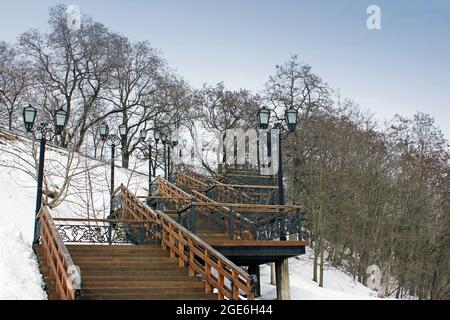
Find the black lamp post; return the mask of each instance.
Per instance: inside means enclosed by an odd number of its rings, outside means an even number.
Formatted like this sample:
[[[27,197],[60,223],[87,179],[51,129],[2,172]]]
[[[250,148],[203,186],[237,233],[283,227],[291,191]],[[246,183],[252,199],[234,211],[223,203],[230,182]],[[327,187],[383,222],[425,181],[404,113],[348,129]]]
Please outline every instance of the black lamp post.
[[[288,134],[295,131],[298,120],[298,110],[289,107],[285,114],[285,119],[288,129],[286,130],[281,119],[277,119],[278,121],[274,124],[274,128],[278,130],[279,134],[278,141],[278,189],[279,193],[278,198],[280,206],[285,204],[284,190],[283,175],[282,141],[286,138]],[[269,127],[270,115],[270,111],[267,107],[263,107],[258,113],[258,124],[261,129],[266,129]],[[285,233],[279,238],[282,240],[287,240]]]
[[[114,173],[115,165],[114,161],[115,157],[115,148],[121,144],[122,140],[126,139],[127,131],[126,125],[122,124],[119,127],[119,131],[120,137],[115,134],[109,134],[109,129],[108,124],[104,123],[100,125],[99,131],[102,141],[106,142],[107,145],[111,147],[111,180],[110,203],[110,218],[113,214],[113,205],[114,183]]]
[[[54,120],[54,130],[49,123],[41,123],[39,127],[33,129],[34,123],[36,119],[37,111],[36,109],[30,105],[23,109],[23,118],[26,131],[32,133],[35,139],[40,141],[40,150],[38,167],[37,191],[36,202],[33,244],[38,244],[40,232],[40,220],[38,215],[42,205],[42,190],[44,170],[45,150],[47,140],[50,141],[56,136],[61,134],[66,124],[67,118],[67,113],[65,110],[61,109],[55,112],[53,122]]]
[[[168,139],[168,175],[169,177],[172,173],[173,167],[173,163],[171,159],[171,149],[172,147],[172,151],[178,143],[178,142],[179,141],[170,139],[169,141]]]
[[[161,135],[160,131],[156,130],[154,131],[155,147],[155,164],[153,168],[154,168],[153,173],[154,178],[156,175],[156,169],[158,158],[157,160],[158,152],[158,146],[159,142],[161,139]]]
[[[147,134],[147,130],[143,129],[140,132],[140,142],[144,144],[145,144],[148,149],[148,154],[149,166],[148,171],[149,169],[149,179],[148,184],[149,182],[148,189],[148,195],[151,196],[151,182],[152,172],[153,171],[153,176],[155,176],[155,172],[154,171],[156,171],[156,155],[155,156],[155,165],[154,167],[153,165],[152,154],[152,149],[153,147],[152,140],[150,137],[147,142],[146,140]],[[157,146],[159,139],[159,132],[155,130],[154,137],[155,137],[156,153],[157,155]],[[153,170],[152,170],[152,166],[155,168],[155,170]]]
[[[163,150],[164,168],[164,177],[167,181],[168,176],[167,165],[167,150],[166,146],[168,141],[167,140],[167,136],[165,133],[161,132],[160,133],[161,142],[163,143]]]

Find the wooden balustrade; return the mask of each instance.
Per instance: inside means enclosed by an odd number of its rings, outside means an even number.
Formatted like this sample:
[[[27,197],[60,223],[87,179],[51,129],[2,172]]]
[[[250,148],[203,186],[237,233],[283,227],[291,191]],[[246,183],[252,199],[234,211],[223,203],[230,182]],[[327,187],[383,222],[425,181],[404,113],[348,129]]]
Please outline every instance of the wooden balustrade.
[[[179,171],[175,172],[175,177],[176,185],[181,188],[185,187],[191,190],[203,191],[207,189],[208,189],[208,184],[205,183],[193,177],[184,174]]]
[[[189,273],[192,277],[197,272],[205,281],[205,293],[213,292],[213,288],[217,290],[219,300],[225,299],[236,300],[242,299],[239,290],[249,300],[254,299],[253,285],[251,277],[244,271],[211,247],[205,242],[177,223],[164,213],[159,212],[162,228],[162,237],[161,242],[164,249],[169,250],[170,256],[178,258],[180,267],[188,266]],[[229,280],[230,286],[226,285],[225,280]]]
[[[188,168],[183,168],[183,173],[187,176],[191,177],[206,184],[207,185],[212,185],[218,181],[221,177],[221,176],[216,177],[214,178],[208,177],[199,173],[196,172]]]
[[[77,272],[78,269],[73,262],[69,253],[57,230],[48,208],[45,206],[40,209],[39,217],[41,222],[40,237],[44,255],[51,273],[55,278],[56,293],[58,294],[61,300],[75,300],[81,293],[81,275],[74,276],[70,274],[70,268],[73,272]]]
[[[215,196],[217,202],[231,202],[232,199],[234,203],[246,203],[251,204],[256,203],[256,200],[248,195],[244,192],[239,191],[227,185],[220,182],[217,182],[207,190],[207,194],[216,193],[216,198]]]
[[[159,196],[166,197],[168,201],[175,204],[179,206],[182,205],[189,205],[192,201],[192,196],[168,181],[160,177],[155,179],[155,183],[157,183],[159,191]]]
[[[119,216],[115,215],[119,218],[130,220],[142,220],[153,221],[156,219],[156,215],[154,213],[150,212],[144,207],[143,203],[139,201],[135,201],[135,195],[128,190],[123,184],[115,191],[115,196],[120,195],[120,212]]]
[[[126,187],[121,186],[121,199],[127,201],[125,211],[131,208],[139,208],[146,212],[145,216],[157,220],[161,227],[161,231],[159,235],[162,248],[169,251],[170,257],[178,259],[179,266],[188,268],[190,277],[199,274],[205,282],[205,292],[212,292],[217,289],[218,299],[229,299],[237,300],[245,297],[249,300],[254,299],[254,288],[252,279],[249,274],[237,266],[202,240],[161,211],[155,211],[145,204],[141,203]],[[169,188],[171,184],[166,184],[162,181],[165,186]]]

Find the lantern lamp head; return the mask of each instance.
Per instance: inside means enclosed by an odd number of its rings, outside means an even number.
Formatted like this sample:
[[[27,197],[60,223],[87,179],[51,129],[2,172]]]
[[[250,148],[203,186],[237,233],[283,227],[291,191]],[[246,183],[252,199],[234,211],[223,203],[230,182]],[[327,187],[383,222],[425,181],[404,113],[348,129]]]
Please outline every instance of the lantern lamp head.
[[[157,144],[158,143],[159,143],[160,138],[161,140],[161,135],[160,131],[156,130],[154,132],[154,138]]]
[[[294,132],[295,131],[298,120],[298,111],[295,109],[291,107],[286,111],[286,115],[285,116],[288,128],[290,132]]]
[[[56,129],[56,134],[59,135],[61,134],[66,124],[67,120],[67,112],[61,108],[57,111],[55,113],[54,117],[54,121]]]
[[[32,129],[36,118],[37,111],[31,104],[23,109],[23,118],[25,126],[27,132],[31,132]]]
[[[125,124],[121,124],[120,126],[119,124],[119,133],[122,139],[125,139],[127,135],[127,128]]]
[[[163,144],[166,144],[167,140],[167,137],[165,133],[161,133],[160,136],[161,140]]]
[[[102,123],[99,128],[99,131],[101,139],[104,141],[107,139],[109,132],[109,128],[107,124],[106,123]]]
[[[265,105],[263,108],[259,110],[258,115],[258,124],[261,129],[267,129],[269,124],[270,116],[270,111]]]
[[[147,136],[147,130],[143,129],[140,131],[140,141],[145,141]]]

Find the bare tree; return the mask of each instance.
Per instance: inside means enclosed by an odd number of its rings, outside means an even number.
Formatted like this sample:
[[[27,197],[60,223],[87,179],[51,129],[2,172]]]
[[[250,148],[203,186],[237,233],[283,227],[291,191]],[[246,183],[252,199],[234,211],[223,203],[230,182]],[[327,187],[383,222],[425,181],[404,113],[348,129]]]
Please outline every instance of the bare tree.
[[[7,119],[5,125],[11,130],[13,129],[14,123],[17,116],[17,109],[25,104],[29,100],[27,94],[31,84],[31,71],[26,60],[14,48],[3,42],[0,42],[0,115],[2,120]]]

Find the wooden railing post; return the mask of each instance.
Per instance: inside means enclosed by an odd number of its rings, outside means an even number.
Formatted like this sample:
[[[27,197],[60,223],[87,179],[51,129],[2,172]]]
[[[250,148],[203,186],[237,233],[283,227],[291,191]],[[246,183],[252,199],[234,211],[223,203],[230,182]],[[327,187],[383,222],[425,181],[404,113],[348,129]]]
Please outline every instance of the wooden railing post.
[[[218,263],[218,269],[219,267],[218,273],[219,271],[218,278],[218,282],[219,288],[223,288],[225,287],[224,282],[225,277],[221,271],[223,270],[223,264],[222,260],[219,260]],[[218,289],[218,300],[223,300],[224,298],[224,296],[220,289],[219,291]]]
[[[178,232],[179,241],[178,245],[179,249],[179,267],[183,267],[185,266],[184,257],[184,241],[183,234],[180,228]]]
[[[174,237],[173,232],[174,234],[173,226],[171,223],[169,226],[169,244],[170,248],[169,249],[170,257],[173,258],[175,257],[174,247]]]
[[[165,239],[166,231],[164,225],[164,221],[161,221],[161,231],[160,235],[161,241],[161,245],[162,251],[166,251],[167,250],[167,246],[165,242],[166,241]]]
[[[237,284],[239,280],[238,275],[233,269],[232,274],[231,288],[232,292],[232,300],[239,300],[239,288]]]
[[[188,263],[188,273],[190,277],[194,277],[195,275],[194,269],[193,268],[194,260],[193,245],[192,238],[189,238],[188,241],[189,256]]]
[[[209,262],[209,256],[208,251],[206,248],[204,251],[205,275],[205,279],[206,277],[205,286],[205,293],[211,293],[212,291],[212,287],[210,283],[211,273],[211,266]]]

